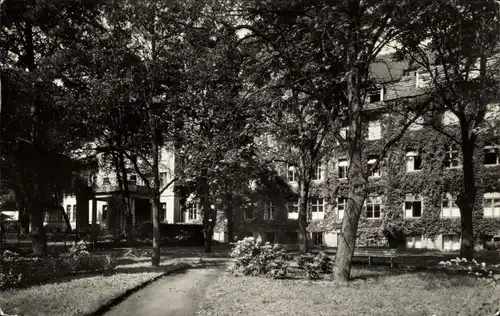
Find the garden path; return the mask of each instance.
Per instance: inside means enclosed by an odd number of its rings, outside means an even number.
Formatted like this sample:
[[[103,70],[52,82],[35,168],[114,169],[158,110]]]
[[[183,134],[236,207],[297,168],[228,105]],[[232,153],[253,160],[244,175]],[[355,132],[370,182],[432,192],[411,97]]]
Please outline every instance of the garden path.
[[[195,315],[200,301],[203,297],[206,289],[216,280],[223,270],[223,265],[217,267],[188,269],[181,272],[171,274],[157,281],[133,294],[107,312],[104,316],[117,316],[138,315],[161,316],[167,315],[172,316],[184,316]]]

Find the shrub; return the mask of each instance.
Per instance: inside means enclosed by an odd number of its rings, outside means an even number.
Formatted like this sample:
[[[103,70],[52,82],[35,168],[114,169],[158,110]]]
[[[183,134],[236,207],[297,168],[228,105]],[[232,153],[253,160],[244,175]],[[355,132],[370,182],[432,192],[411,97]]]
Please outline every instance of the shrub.
[[[288,265],[286,261],[290,258],[286,253],[284,248],[278,244],[271,245],[270,243],[263,244],[261,240],[248,237],[237,242],[235,247],[230,254],[234,259],[229,270],[232,273],[241,273],[245,275],[266,275],[273,278],[283,278],[287,275]]]
[[[2,263],[0,267],[0,289],[4,289],[9,288],[34,284],[48,281],[65,276],[78,274],[104,272],[109,272],[113,270],[116,265],[109,255],[93,255],[88,252],[85,243],[81,242],[72,246],[69,252],[62,255],[59,258],[55,257],[44,258],[34,257],[24,257],[10,251],[5,251],[3,254]]]
[[[452,259],[448,261],[442,261],[438,263],[439,267],[448,271],[459,273],[463,273],[471,275],[482,278],[493,278],[494,275],[500,274],[500,265],[490,265],[488,266],[485,262],[479,263],[473,258],[470,262],[465,258],[461,258],[457,257],[456,259]]]
[[[331,258],[323,252],[318,253],[320,254],[315,255],[308,253],[304,255],[299,255],[297,262],[299,268],[305,270],[307,275],[308,279],[314,280],[315,279],[319,279],[320,274],[327,274],[332,272],[333,266],[333,262]]]

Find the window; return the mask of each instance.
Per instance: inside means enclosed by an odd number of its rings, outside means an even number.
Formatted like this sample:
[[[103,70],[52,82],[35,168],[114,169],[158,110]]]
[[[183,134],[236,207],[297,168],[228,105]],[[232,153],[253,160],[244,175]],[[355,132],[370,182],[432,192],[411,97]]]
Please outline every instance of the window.
[[[347,178],[348,170],[348,163],[347,159],[339,159],[338,164],[338,178],[341,179],[345,179]]]
[[[102,208],[102,220],[105,221],[107,220],[108,212],[108,207],[107,205],[103,205]]]
[[[292,200],[287,203],[288,215],[288,219],[298,219],[299,203],[298,199],[293,199],[295,200]]]
[[[376,140],[381,138],[381,124],[379,120],[374,120],[376,121],[369,121],[368,124],[368,140]]]
[[[370,173],[370,177],[380,177],[381,175],[380,168],[380,164]],[[368,167],[370,171],[374,165],[376,161],[376,157],[369,157],[368,162]]]
[[[297,180],[296,167],[294,166],[290,166],[289,165],[288,170],[287,178],[289,182],[296,182]]]
[[[422,167],[422,160],[419,152],[413,151],[407,151],[405,156],[406,164],[406,170],[407,172],[420,171]]]
[[[198,206],[194,203],[190,205],[189,204],[188,211],[188,220],[197,220],[198,218]]]
[[[484,147],[484,165],[499,165],[500,163],[500,145],[497,143],[491,143]]]
[[[485,193],[483,202],[484,208],[484,217],[491,217],[500,218],[500,192],[492,192],[488,193]]]
[[[266,240],[266,242],[273,243],[275,243],[275,232],[266,232],[265,236]]]
[[[129,185],[137,185],[137,176],[135,175],[130,175],[129,180]]]
[[[320,163],[319,165],[315,167],[313,171],[312,180],[322,180],[322,176],[323,172],[322,171],[322,167]]]
[[[66,213],[68,217],[69,221],[71,221],[71,214],[72,216],[71,211],[72,207],[71,205],[67,205],[66,208]]]
[[[459,119],[458,118],[454,113],[450,111],[446,111],[443,115],[442,123],[446,126],[450,125],[454,125],[459,123]]]
[[[159,174],[160,182],[164,185],[167,180],[167,172],[160,172]]]
[[[103,180],[103,185],[110,185],[111,183],[109,177],[104,177]]]
[[[324,233],[322,232],[313,232],[312,235],[312,240],[314,245],[323,245],[324,243],[324,239],[323,237]]]
[[[444,193],[446,194],[443,194],[442,205],[442,217],[451,218],[460,218],[460,211],[458,207],[455,203],[455,197],[448,193]]]
[[[323,219],[324,217],[324,200],[321,198],[313,198],[315,199],[311,199],[311,204],[312,220],[316,220]]]
[[[405,200],[405,218],[418,218],[422,216],[422,199],[419,195],[407,194]]]
[[[161,203],[160,216],[160,221],[164,221],[166,217],[167,205],[167,203],[163,202],[165,203]]]
[[[298,232],[296,231],[288,231],[284,234],[286,234],[287,240],[289,244],[297,244],[298,242]]]
[[[370,103],[379,102],[383,100],[383,89],[375,89],[369,92],[369,101]]]
[[[456,168],[460,166],[460,162],[459,155],[458,145],[454,144],[447,146],[445,146],[445,151],[444,164],[446,168]]]
[[[368,196],[366,202],[366,210],[367,218],[372,219],[381,217],[381,198],[377,196]]]
[[[456,235],[444,235],[442,236],[443,244],[443,250],[451,251],[456,250],[460,250],[460,236]]]
[[[246,209],[244,213],[246,221],[247,220],[255,219],[254,218],[254,213],[253,209]]]
[[[272,201],[270,201],[265,203],[264,218],[266,220],[270,220],[275,219],[275,207]]]
[[[344,215],[345,215],[345,211],[347,207],[347,198],[345,197],[339,197],[337,200],[337,207],[338,215],[339,219],[343,219]]]
[[[77,204],[73,205],[72,212],[73,212],[72,216],[72,220],[75,221],[76,221],[77,211],[77,205],[75,205]]]

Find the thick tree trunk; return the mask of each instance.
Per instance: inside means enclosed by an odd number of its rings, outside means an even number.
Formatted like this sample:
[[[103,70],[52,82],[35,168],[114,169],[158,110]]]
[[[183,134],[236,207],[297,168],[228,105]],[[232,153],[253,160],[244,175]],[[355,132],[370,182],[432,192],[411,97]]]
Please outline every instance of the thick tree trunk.
[[[358,225],[364,201],[366,197],[367,175],[364,171],[364,166],[362,156],[362,141],[361,137],[362,125],[362,105],[360,97],[361,76],[357,68],[353,67],[347,78],[347,92],[349,105],[350,127],[348,134],[348,150],[350,162],[348,173],[349,186],[347,207],[342,224],[341,233],[333,273],[336,280],[347,282],[349,279],[352,263],[352,259],[356,242]],[[356,52],[356,47],[351,47],[352,52]]]
[[[299,248],[300,252],[304,254],[308,252],[307,219],[308,193],[308,188],[306,185],[304,180],[300,179],[299,182],[299,201],[298,224],[298,234]]]
[[[33,251],[36,256],[45,256],[47,253],[47,237],[45,229],[43,225],[44,220],[43,215],[43,211],[40,203],[37,198],[33,198],[30,202],[30,217],[31,229],[30,234],[32,241],[32,247]]]
[[[474,254],[474,243],[473,220],[473,212],[475,204],[476,192],[473,155],[474,157],[474,149],[475,143],[471,143],[468,134],[467,127],[465,131],[461,131],[466,133],[462,139],[463,143],[463,148],[462,152],[463,156],[463,165],[462,169],[463,171],[464,190],[458,197],[456,203],[460,210],[461,216],[461,237],[460,256],[472,261]]]

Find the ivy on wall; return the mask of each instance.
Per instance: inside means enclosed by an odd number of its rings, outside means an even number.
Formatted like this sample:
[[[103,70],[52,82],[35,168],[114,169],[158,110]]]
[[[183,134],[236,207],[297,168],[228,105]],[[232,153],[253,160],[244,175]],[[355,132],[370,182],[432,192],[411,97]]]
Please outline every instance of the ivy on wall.
[[[428,126],[408,131],[398,143],[390,151],[380,166],[382,174],[380,178],[371,178],[367,190],[369,195],[383,196],[381,219],[366,219],[366,211],[362,213],[358,231],[359,244],[397,239],[401,240],[404,236],[421,235],[432,239],[442,234],[460,235],[460,218],[445,218],[441,217],[443,193],[457,194],[463,187],[461,168],[447,169],[444,165],[445,149],[450,143],[450,139]],[[483,218],[483,196],[485,192],[500,192],[500,166],[484,166],[484,144],[493,139],[492,134],[485,134],[478,137],[474,160],[475,166],[477,191],[475,207],[473,215],[476,240],[481,241],[500,232],[500,218]],[[324,219],[310,222],[308,230],[314,232],[327,232],[341,229],[341,222],[336,211],[337,197],[347,196],[347,180],[338,179],[336,161],[343,154],[336,150],[332,155],[332,160],[325,165],[324,180],[318,183],[312,182],[311,197],[322,197],[325,202],[325,210]],[[293,192],[275,191],[271,190],[256,192],[254,198],[255,219],[247,222],[241,218],[234,223],[240,223],[239,228],[249,231],[257,229],[271,230],[276,228],[292,230],[296,225],[296,221],[287,220],[286,200],[296,198]],[[419,194],[423,199],[422,216],[418,218],[404,219],[404,203],[406,194]],[[422,159],[421,171],[406,172],[405,155],[407,151],[418,151]],[[381,115],[383,134],[387,139],[392,130],[401,122],[389,115]],[[385,139],[365,142],[366,159],[371,155],[378,155],[383,148]],[[275,203],[277,218],[271,222],[263,219],[264,202],[272,199]]]

